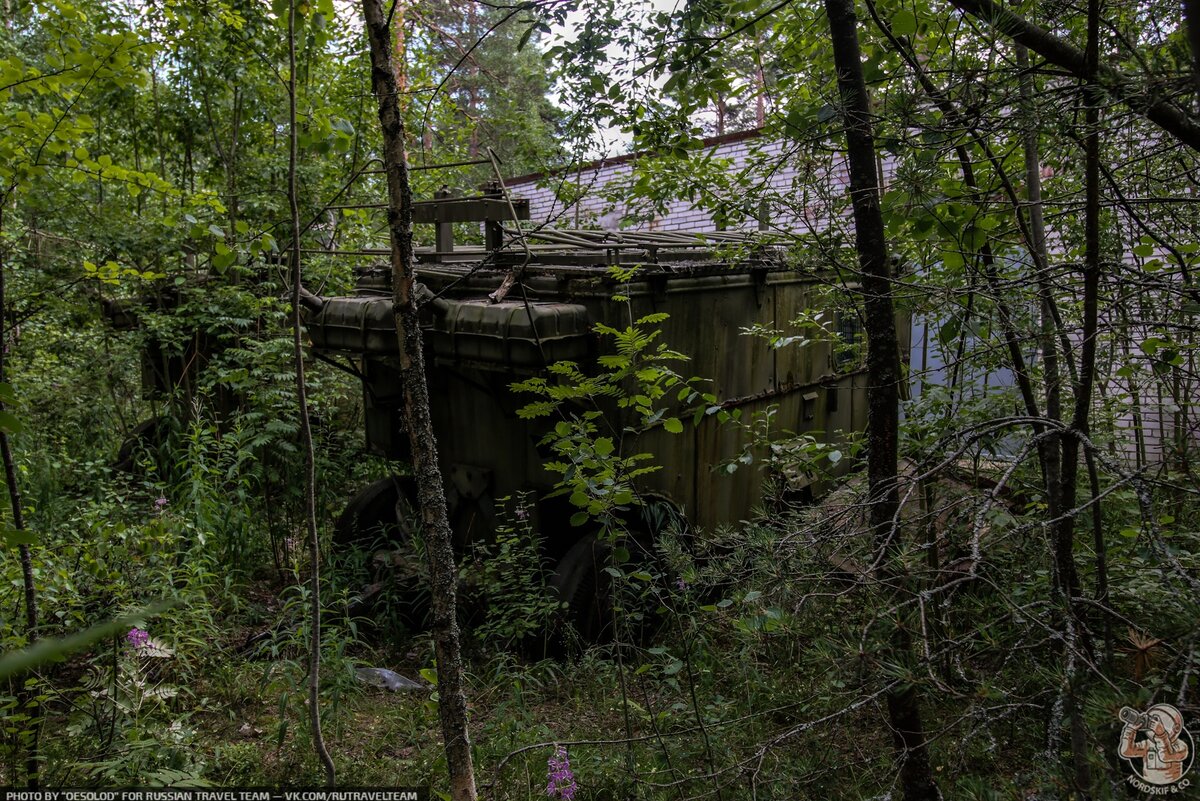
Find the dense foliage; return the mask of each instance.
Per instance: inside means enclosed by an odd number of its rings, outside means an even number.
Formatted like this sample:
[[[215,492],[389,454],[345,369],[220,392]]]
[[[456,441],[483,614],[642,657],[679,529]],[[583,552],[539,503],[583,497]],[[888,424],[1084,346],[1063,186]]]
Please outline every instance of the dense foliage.
[[[884,540],[872,535],[873,486],[852,472],[816,507],[788,493],[788,478],[871,457],[860,440],[833,451],[776,420],[729,415],[647,318],[598,332],[618,343],[598,373],[563,364],[525,383],[528,415],[561,417],[545,445],[579,524],[594,523],[606,538],[615,642],[596,647],[562,631],[525,497],[506,500],[494,540],[460,553],[478,781],[486,797],[628,798],[877,797],[902,794],[888,704],[901,695],[921,710],[932,778],[947,797],[1125,797],[1117,711],[1169,702],[1200,727],[1195,657],[1200,630],[1200,476],[1196,473],[1200,142],[1200,55],[1179,4],[1114,0],[1087,5],[867,0],[857,8],[888,255],[900,266],[886,292],[924,331],[922,366],[907,377],[900,429],[899,511]],[[288,306],[288,3],[6,0],[0,40],[0,432],[13,504],[4,503],[0,641],[8,659],[39,641],[83,633],[73,650],[25,671],[0,671],[0,782],[45,784],[316,784],[321,774],[306,729],[304,492]],[[418,197],[562,165],[617,129],[646,154],[614,193],[642,220],[682,197],[729,225],[760,226],[829,276],[825,305],[862,316],[866,305],[844,180],[846,115],[823,5],[807,2],[685,2],[670,10],[624,2],[456,5],[435,0],[396,5],[393,21],[412,164],[477,163],[411,173]],[[361,20],[353,8],[323,0],[297,5],[298,178],[304,285],[326,294],[344,291],[387,243],[378,128]],[[325,571],[322,704],[340,783],[446,786],[435,693],[383,694],[360,681],[360,667],[386,664],[436,683],[432,645],[415,627],[412,594],[389,588],[367,616],[354,597],[373,567],[341,552]],[[595,401],[600,395],[670,433],[711,414],[753,444],[719,471],[758,470],[773,489],[760,516],[718,531],[694,532],[655,507],[656,558],[638,558],[625,546],[636,480],[655,455],[627,452]],[[306,379],[316,438],[318,518],[324,544],[347,498],[396,467],[364,453],[358,380],[313,359]],[[785,349],[831,340],[853,361],[862,343],[812,314],[745,333]],[[763,131],[741,169],[709,156],[699,137],[760,124]]]

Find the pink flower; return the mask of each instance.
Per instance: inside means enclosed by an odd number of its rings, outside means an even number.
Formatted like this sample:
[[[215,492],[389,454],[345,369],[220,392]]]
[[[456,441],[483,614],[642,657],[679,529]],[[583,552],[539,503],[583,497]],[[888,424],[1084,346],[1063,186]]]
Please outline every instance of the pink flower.
[[[556,746],[554,754],[548,759],[548,767],[546,795],[552,798],[558,798],[564,801],[572,801],[577,790],[577,784],[569,763],[568,753],[564,746]]]
[[[127,633],[126,638],[131,647],[135,650],[141,649],[148,644],[150,638],[148,632],[135,627]]]

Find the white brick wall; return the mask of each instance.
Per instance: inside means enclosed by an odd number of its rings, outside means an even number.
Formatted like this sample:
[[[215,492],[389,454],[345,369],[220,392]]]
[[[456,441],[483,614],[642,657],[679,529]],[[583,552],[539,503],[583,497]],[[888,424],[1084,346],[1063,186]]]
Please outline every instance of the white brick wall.
[[[817,163],[798,152],[789,152],[787,142],[767,139],[752,133],[708,140],[694,155],[695,173],[674,176],[675,183],[699,193],[709,192],[724,202],[737,203],[736,189],[721,188],[719,178],[705,178],[702,170],[707,159],[727,159],[732,163],[726,174],[737,172],[752,164],[750,174],[762,176],[775,195],[786,200],[767,210],[770,228],[795,232],[822,232],[834,225],[849,227],[849,212],[846,195],[848,168],[841,156],[831,154],[823,163]],[[628,219],[639,211],[620,199],[633,194],[623,190],[641,169],[653,173],[655,162],[652,156],[636,155],[582,166],[573,172],[514,178],[506,182],[513,196],[530,199],[532,221],[560,228],[589,227],[708,232],[716,229],[711,215],[687,199],[675,199],[665,203],[665,213],[656,214],[648,221]],[[1148,461],[1161,461],[1166,455],[1165,445],[1175,436],[1171,400],[1151,395],[1160,386],[1144,379],[1140,401],[1142,429]],[[1049,230],[1049,247],[1064,259],[1067,248],[1060,231]],[[577,204],[564,201],[571,191],[558,192],[564,181],[585,188]],[[1123,236],[1130,245],[1136,242],[1140,233],[1122,216]],[[895,161],[886,157],[881,165],[885,187],[895,174]],[[1122,382],[1109,381],[1109,391],[1123,397],[1127,392]],[[1200,422],[1189,418],[1189,438],[1197,439]],[[752,230],[759,227],[759,220],[749,219],[739,227]],[[1117,425],[1132,427],[1133,413],[1124,415]],[[1138,269],[1137,260],[1127,254],[1123,260],[1129,268]],[[1166,256],[1156,250],[1154,257]]]
[[[532,221],[562,228],[589,227],[674,231],[711,231],[717,229],[711,215],[689,199],[669,199],[665,204],[665,213],[656,213],[649,221],[637,219],[638,209],[612,198],[630,195],[621,189],[634,179],[639,167],[651,173],[657,168],[653,155],[639,154],[585,165],[573,171],[513,178],[505,182],[513,196],[530,200]],[[707,161],[714,159],[731,161],[730,168],[719,172],[732,175],[753,162],[760,167],[754,173],[765,176],[766,184],[781,196],[794,199],[787,207],[779,206],[767,210],[768,225],[783,230],[824,230],[830,225],[829,199],[844,200],[847,175],[844,162],[839,159],[832,168],[814,165],[789,152],[787,142],[760,138],[755,132],[711,139],[696,151],[697,175],[682,175],[685,187],[690,176],[696,180],[691,189],[730,204],[738,204],[740,196],[736,188],[724,188],[707,183],[701,172]],[[738,227],[751,230],[759,228],[759,220],[750,217]],[[578,202],[569,202],[575,186],[582,188]],[[759,217],[760,209],[751,209],[751,217]]]

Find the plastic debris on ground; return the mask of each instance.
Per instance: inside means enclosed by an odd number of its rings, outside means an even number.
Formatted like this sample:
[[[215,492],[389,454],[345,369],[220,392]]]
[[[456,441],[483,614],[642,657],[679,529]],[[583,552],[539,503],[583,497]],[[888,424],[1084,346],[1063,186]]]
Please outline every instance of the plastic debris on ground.
[[[384,668],[365,667],[356,669],[356,675],[359,680],[369,685],[393,691],[424,690],[424,686],[392,671]]]

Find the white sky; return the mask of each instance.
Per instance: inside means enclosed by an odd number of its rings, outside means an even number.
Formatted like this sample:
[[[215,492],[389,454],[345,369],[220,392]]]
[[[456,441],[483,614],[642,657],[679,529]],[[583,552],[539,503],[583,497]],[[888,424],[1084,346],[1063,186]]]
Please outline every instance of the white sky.
[[[635,79],[633,74],[642,62],[634,62],[635,54],[614,44],[606,48],[607,61],[613,68],[610,74],[629,85],[637,81],[646,84],[661,86],[665,79],[647,75]],[[597,133],[601,144],[591,152],[584,155],[587,160],[628,153],[633,145],[631,133],[610,127],[606,127]],[[546,37],[544,45],[546,49],[575,39],[589,15],[587,0],[583,0],[579,8],[569,13],[563,25],[553,27],[550,35]],[[685,5],[685,0],[636,0],[629,4],[630,16],[629,22],[634,23],[638,17],[664,11],[672,12]],[[559,101],[552,91],[552,100]]]

